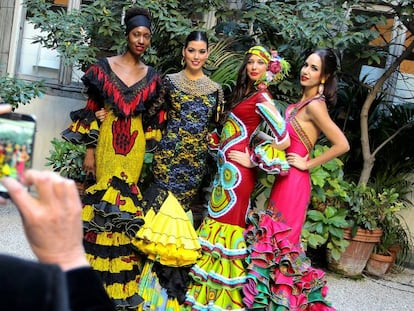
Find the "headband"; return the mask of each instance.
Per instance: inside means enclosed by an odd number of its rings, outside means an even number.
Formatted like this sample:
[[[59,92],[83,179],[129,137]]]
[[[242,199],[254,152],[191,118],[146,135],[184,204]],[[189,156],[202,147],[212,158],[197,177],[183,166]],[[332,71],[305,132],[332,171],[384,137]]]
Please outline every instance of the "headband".
[[[252,54],[260,57],[267,65],[271,59],[271,55],[270,54],[264,47],[260,46],[253,46],[245,53],[248,54]]]
[[[146,28],[151,29],[151,23],[147,16],[143,15],[136,15],[128,20],[126,23],[126,34],[129,34],[130,31],[135,28],[141,26],[148,27]]]

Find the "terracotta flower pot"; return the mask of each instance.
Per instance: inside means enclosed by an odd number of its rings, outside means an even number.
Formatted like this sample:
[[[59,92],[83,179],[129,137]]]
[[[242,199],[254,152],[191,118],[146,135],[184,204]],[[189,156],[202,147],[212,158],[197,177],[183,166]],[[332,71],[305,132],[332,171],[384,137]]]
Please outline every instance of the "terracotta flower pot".
[[[365,268],[366,272],[367,272],[372,275],[378,276],[382,276],[388,272],[394,261],[394,257],[391,255],[384,255],[372,253],[370,257]]]
[[[388,249],[391,254],[394,258],[394,262],[396,258],[397,258],[398,254],[399,253],[401,249],[401,245],[397,244],[392,246]]]
[[[393,267],[395,262],[396,262],[398,255],[401,250],[401,245],[398,244],[396,245],[391,246],[388,250],[393,258],[393,262],[389,265],[388,271],[387,269],[386,273],[390,272]]]
[[[350,228],[344,230],[344,239],[348,240],[350,243],[338,260],[333,259],[328,249],[327,258],[329,270],[333,271],[345,275],[345,276],[356,277],[360,275],[364,269],[376,243],[379,242],[382,235],[382,230],[378,229],[370,230],[358,229],[356,235],[352,237]]]

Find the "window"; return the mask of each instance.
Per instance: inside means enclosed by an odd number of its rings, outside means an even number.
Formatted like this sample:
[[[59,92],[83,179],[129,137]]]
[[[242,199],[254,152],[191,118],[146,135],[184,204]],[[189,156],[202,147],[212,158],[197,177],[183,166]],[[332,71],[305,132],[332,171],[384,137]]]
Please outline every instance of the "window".
[[[77,69],[66,66],[64,66],[56,50],[49,49],[44,47],[39,43],[33,43],[33,38],[40,34],[40,29],[35,29],[28,19],[28,12],[22,10],[22,30],[20,36],[18,51],[19,51],[16,61],[16,75],[22,78],[39,80],[44,79],[48,84],[64,86],[76,86],[80,81],[83,72]],[[69,10],[73,8],[79,8],[82,2],[85,3],[91,1],[79,0],[54,0],[54,4],[51,9],[55,9],[64,7]]]
[[[393,16],[387,14],[387,7],[384,7],[382,11],[372,11],[371,14],[380,14],[387,17],[385,24],[374,25],[373,28],[380,33],[378,37],[370,42],[370,45],[385,52],[380,64],[363,65],[360,72],[360,79],[364,79],[368,84],[374,84],[383,74],[388,67],[394,62],[397,57],[401,55],[405,47],[407,47],[413,39],[411,34],[401,22]],[[414,85],[414,51],[400,64],[398,70],[394,71],[384,84],[383,88],[387,90],[387,100],[395,104],[403,104],[412,101]]]
[[[386,25],[376,25],[375,28],[381,35],[375,40],[371,41],[371,45],[379,47],[388,47],[389,43],[394,41],[394,44],[398,50],[396,51],[391,51],[391,54],[396,54],[396,56],[402,53],[402,48],[403,46],[407,47],[413,40],[411,33],[407,29],[397,22],[392,18],[388,18]],[[414,74],[414,52],[409,57],[401,63],[400,68],[401,73]],[[383,63],[383,68],[385,65]]]

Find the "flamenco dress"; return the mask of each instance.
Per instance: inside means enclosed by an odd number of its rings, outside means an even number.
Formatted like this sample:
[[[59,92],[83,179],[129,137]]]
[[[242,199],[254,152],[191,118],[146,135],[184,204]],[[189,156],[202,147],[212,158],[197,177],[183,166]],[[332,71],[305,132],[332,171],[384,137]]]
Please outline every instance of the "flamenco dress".
[[[152,67],[148,67],[146,76],[131,86],[125,85],[111,69],[107,59],[101,59],[95,64],[90,66],[82,78],[83,83],[87,87],[88,97],[86,108],[71,113],[72,125],[62,132],[62,138],[76,144],[84,144],[88,147],[95,147],[96,183],[87,188],[84,195],[82,216],[84,232],[84,244],[88,259],[93,269],[99,273],[108,294],[118,309],[136,310],[143,299],[138,294],[138,284],[142,267],[143,257],[133,249],[130,238],[126,234],[126,226],[132,218],[144,218],[139,203],[141,194],[137,184],[143,164],[145,149],[145,138],[141,116],[155,99],[161,86],[161,78]],[[108,112],[102,124],[96,119],[95,112],[104,107]]]
[[[247,147],[250,152],[252,160],[257,161],[259,167],[275,174],[286,173],[288,168],[284,152],[270,148],[271,140],[253,146],[254,137],[265,121],[269,124],[279,139],[286,138],[286,133],[284,120],[275,121],[270,112],[262,105],[256,104],[266,101],[263,95],[268,90],[260,90],[237,104],[229,114],[223,126],[218,145],[216,146],[218,171],[213,182],[213,188],[208,204],[208,214],[198,230],[199,239],[202,249],[202,256],[191,269],[190,274],[192,281],[187,292],[186,301],[187,309],[196,310],[244,310],[241,289],[246,281],[245,265],[244,261],[247,255],[247,246],[243,234],[246,224],[246,216],[250,206],[250,196],[255,186],[257,169],[245,167],[231,160],[228,156],[229,152],[233,150],[245,152]]]
[[[249,252],[247,274],[247,281],[243,289],[244,302],[248,310],[267,310],[271,311],[288,310],[312,310],[316,311],[335,310],[325,299],[327,288],[323,271],[313,268],[310,261],[306,256],[300,241],[302,227],[304,223],[307,209],[310,199],[311,188],[309,171],[303,171],[291,166],[288,175],[277,177],[270,196],[268,210],[262,213],[257,212],[249,214],[249,225],[245,232]],[[286,148],[286,153],[296,153],[303,157],[309,154],[313,146],[299,122],[295,117],[297,112],[308,104],[312,100],[290,106],[287,110],[287,127],[291,142],[290,147]]]
[[[189,280],[188,275],[189,267],[195,263],[200,254],[200,246],[191,219],[191,205],[198,197],[202,183],[209,170],[209,158],[207,137],[210,130],[215,127],[214,118],[218,101],[223,98],[221,87],[206,76],[196,80],[190,80],[181,72],[167,75],[163,82],[164,97],[167,114],[166,126],[158,146],[154,153],[152,167],[153,181],[143,195],[141,205],[145,213],[145,224],[135,232],[132,221],[130,228],[134,237],[133,243],[136,248],[147,255],[143,274],[139,286],[139,293],[144,299],[143,310],[179,310],[180,306],[184,299]]]

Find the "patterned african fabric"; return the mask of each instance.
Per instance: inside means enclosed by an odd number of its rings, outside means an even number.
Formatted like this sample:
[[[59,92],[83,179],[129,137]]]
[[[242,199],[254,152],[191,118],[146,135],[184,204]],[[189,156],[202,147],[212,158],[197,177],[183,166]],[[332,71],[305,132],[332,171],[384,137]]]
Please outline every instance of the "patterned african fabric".
[[[246,148],[253,157],[256,148],[253,142],[257,131],[264,123],[275,119],[268,115],[266,119],[257,107],[259,103],[266,101],[267,90],[263,89],[239,102],[229,114],[223,126],[217,150],[217,163],[218,171],[213,182],[213,187],[208,206],[208,215],[198,230],[199,240],[202,247],[202,256],[190,270],[192,281],[188,289],[185,302],[188,310],[244,310],[243,298],[241,289],[246,282],[245,259],[247,255],[247,246],[243,234],[246,224],[246,214],[250,207],[250,196],[255,185],[257,168],[247,168],[232,160],[228,156],[229,152],[235,150],[245,152]],[[288,166],[283,153],[276,166],[276,174],[282,171],[286,172]],[[280,140],[288,133],[284,129],[284,120],[279,125],[275,122],[271,122],[277,132],[281,133]]]
[[[201,182],[207,172],[208,158],[207,134],[214,125],[214,115],[216,111],[217,102],[223,98],[221,87],[206,76],[194,81],[186,78],[184,72],[168,75],[164,81],[167,105],[167,126],[159,145],[154,154],[153,166],[154,186],[170,191],[177,199],[185,211],[189,210],[191,204],[198,193]],[[161,205],[153,203],[152,208],[158,210]]]
[[[148,67],[147,75],[128,88],[111,69],[107,59],[101,59],[87,70],[82,79],[87,88],[88,100],[85,108],[71,113],[72,123],[70,127],[61,133],[64,138],[74,143],[95,146],[96,182],[84,191],[82,216],[84,231],[84,244],[88,259],[93,269],[98,272],[106,290],[118,309],[136,311],[142,300],[138,293],[138,284],[143,263],[142,255],[132,249],[130,237],[125,234],[127,224],[131,219],[144,216],[138,202],[141,196],[137,183],[142,168],[145,150],[145,138],[142,122],[142,113],[155,102],[162,80],[152,67]],[[102,123],[95,118],[95,112],[103,106],[109,112]]]
[[[244,297],[243,301],[248,309],[267,310],[271,311],[278,310],[334,310],[325,299],[327,288],[323,271],[313,268],[309,259],[306,255],[300,242],[302,227],[304,223],[311,190],[309,171],[303,171],[291,166],[288,175],[277,177],[270,196],[270,201],[267,212],[254,212],[249,215],[249,225],[245,232],[249,255],[246,260],[248,264],[247,273],[247,281],[243,289]],[[287,112],[287,129],[289,133],[291,144],[286,150],[286,154],[292,152],[303,156],[308,155],[313,147],[308,137],[295,116],[297,112],[311,101],[289,106]]]
[[[167,75],[163,81],[163,89],[165,93],[165,102],[164,106],[167,112],[167,123],[162,138],[155,151],[152,165],[153,181],[143,195],[142,207],[145,212],[145,223],[136,233],[133,242],[134,246],[142,252],[147,255],[146,270],[149,274],[144,276],[141,282],[146,282],[146,290],[140,294],[145,298],[145,304],[152,310],[164,310],[162,304],[177,305],[183,302],[189,279],[188,274],[189,267],[195,263],[200,254],[201,249],[198,238],[189,216],[191,205],[198,196],[202,182],[209,169],[207,137],[210,129],[215,127],[214,118],[218,101],[223,99],[222,89],[219,85],[205,76],[195,80],[189,80],[182,72]],[[167,302],[162,298],[165,293],[169,297]],[[139,288],[144,288],[141,283]]]

